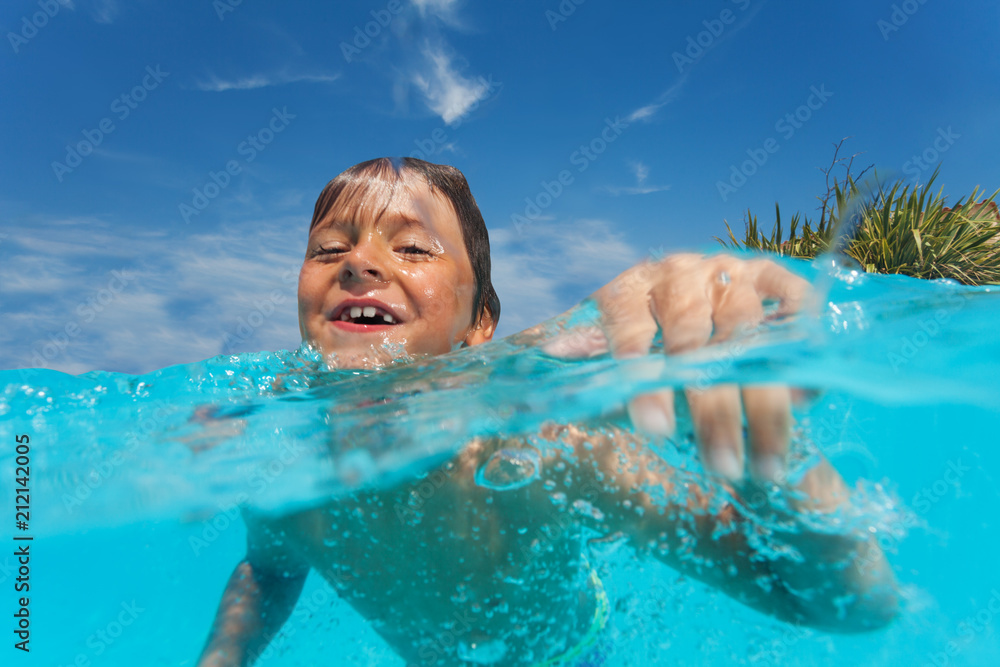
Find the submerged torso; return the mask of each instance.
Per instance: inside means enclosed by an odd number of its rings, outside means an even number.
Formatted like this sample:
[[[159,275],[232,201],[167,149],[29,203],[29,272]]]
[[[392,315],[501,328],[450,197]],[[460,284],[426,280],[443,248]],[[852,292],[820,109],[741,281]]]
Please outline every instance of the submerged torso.
[[[420,479],[387,491],[368,491],[287,517],[278,523],[292,546],[409,662],[425,665],[493,662],[502,656],[503,664],[530,664],[559,654],[586,630],[594,613],[594,593],[586,584],[589,573],[582,557],[580,527],[557,490],[572,482],[564,465],[554,459],[539,460],[543,471],[521,487],[498,490],[476,482],[476,472],[501,445],[474,443],[449,463]]]

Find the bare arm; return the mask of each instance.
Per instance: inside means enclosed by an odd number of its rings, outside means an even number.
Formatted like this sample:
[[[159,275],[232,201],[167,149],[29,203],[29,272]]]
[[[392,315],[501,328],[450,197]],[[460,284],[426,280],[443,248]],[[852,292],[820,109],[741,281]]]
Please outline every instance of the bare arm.
[[[763,504],[752,483],[731,488],[733,495],[755,505],[754,512],[767,520],[759,520],[718,497],[706,479],[672,469],[628,432],[605,429],[593,431],[574,426],[553,428],[543,435],[566,442],[578,478],[565,490],[570,498],[586,500],[601,512],[593,527],[604,533],[622,532],[637,546],[674,568],[719,589],[743,603],[782,620],[837,632],[859,632],[884,626],[898,614],[898,593],[894,576],[872,536],[859,529],[852,532],[825,532],[813,530],[804,519],[808,511],[815,517],[834,512],[849,500],[848,489],[834,469],[825,461],[808,472],[797,486],[801,497],[792,513],[776,511]]]
[[[677,424],[675,406],[687,405],[705,477],[671,469],[636,439],[607,420],[589,432],[584,425],[567,428],[562,436],[571,446],[582,479],[588,480],[588,499],[606,516],[602,531],[625,533],[640,547],[680,570],[713,585],[753,607],[782,619],[837,631],[858,631],[885,625],[898,613],[898,594],[893,574],[866,525],[828,530],[821,524],[837,522],[837,510],[849,506],[849,491],[837,472],[824,460],[792,485],[786,475],[792,423],[792,389],[777,385],[740,386],[711,383],[707,377],[684,390],[684,403],[675,400],[675,391],[669,388],[634,397],[628,404],[628,416],[638,433],[672,436]],[[733,343],[732,352],[768,318],[794,314],[810,297],[810,284],[772,261],[725,256],[678,255],[631,268],[591,296],[600,314],[599,326],[570,326],[572,311],[552,325],[526,331],[526,342],[557,356],[584,357],[609,352],[618,359],[647,354],[659,330],[666,354],[681,354],[707,345]],[[780,489],[787,503],[772,503],[765,489]]]
[[[242,667],[251,665],[279,631],[294,607],[309,572],[309,567],[288,550],[275,546],[274,536],[265,524],[247,517],[248,537],[247,556],[236,567],[228,581],[210,635],[197,664],[201,667]]]

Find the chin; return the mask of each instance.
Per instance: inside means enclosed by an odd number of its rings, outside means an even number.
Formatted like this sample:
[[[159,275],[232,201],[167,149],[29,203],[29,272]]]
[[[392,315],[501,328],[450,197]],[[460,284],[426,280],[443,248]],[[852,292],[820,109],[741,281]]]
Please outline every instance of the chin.
[[[391,340],[385,340],[378,343],[363,345],[323,345],[319,347],[327,363],[331,368],[348,369],[372,369],[387,366],[398,360],[414,356],[399,342]]]

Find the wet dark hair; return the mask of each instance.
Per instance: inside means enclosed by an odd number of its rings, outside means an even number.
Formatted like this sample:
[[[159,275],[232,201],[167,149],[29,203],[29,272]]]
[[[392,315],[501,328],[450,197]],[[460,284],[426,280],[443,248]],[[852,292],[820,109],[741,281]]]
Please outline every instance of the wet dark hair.
[[[472,312],[474,325],[479,324],[484,312],[488,312],[494,325],[499,321],[500,302],[491,281],[491,264],[489,240],[485,222],[463,174],[452,166],[435,164],[411,157],[399,158],[378,158],[360,163],[344,171],[328,183],[318,197],[309,232],[336,207],[341,207],[343,215],[354,218],[364,212],[378,219],[390,205],[408,173],[418,177],[434,192],[440,193],[450,202],[458,218],[466,250],[471,264],[476,286]]]

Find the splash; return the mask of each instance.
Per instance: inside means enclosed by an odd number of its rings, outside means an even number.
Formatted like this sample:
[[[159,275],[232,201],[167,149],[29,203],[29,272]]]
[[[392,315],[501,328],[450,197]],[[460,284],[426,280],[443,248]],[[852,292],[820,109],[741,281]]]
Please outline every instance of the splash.
[[[44,370],[0,371],[0,455],[7,462],[13,455],[13,433],[29,430],[38,447],[40,524],[53,531],[166,517],[202,518],[241,502],[271,513],[314,505],[360,488],[389,486],[440,466],[473,438],[536,435],[547,422],[580,423],[618,413],[631,396],[660,388],[725,383],[777,383],[845,392],[888,404],[960,403],[1000,407],[1000,360],[994,352],[1000,343],[1000,328],[995,326],[996,290],[891,276],[862,275],[841,263],[830,269],[787,261],[794,271],[830,282],[819,314],[769,322],[740,338],[668,358],[655,349],[648,356],[615,361],[605,352],[572,361],[555,355],[553,343],[579,332],[591,337],[599,322],[593,304],[585,303],[566,318],[551,321],[534,332],[432,358],[402,360],[379,371],[331,370],[312,348],[218,357],[137,376],[100,372],[74,376]],[[540,475],[540,464],[529,450],[502,450],[484,466],[476,479],[489,488],[518,488]],[[684,439],[663,457],[682,470],[699,471],[692,443]],[[691,435],[691,422],[681,413],[677,432]]]

